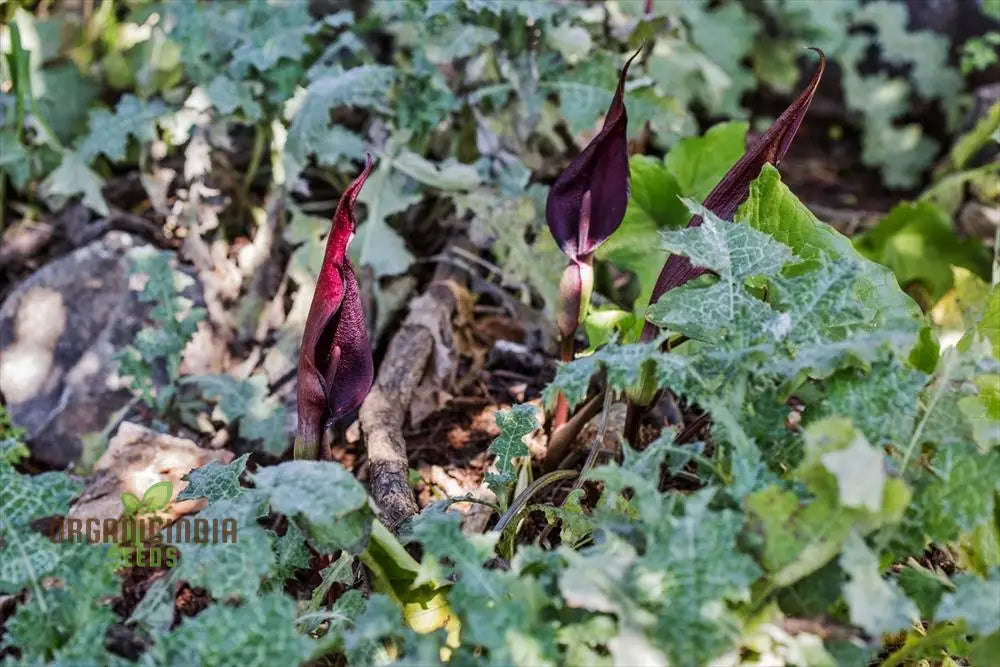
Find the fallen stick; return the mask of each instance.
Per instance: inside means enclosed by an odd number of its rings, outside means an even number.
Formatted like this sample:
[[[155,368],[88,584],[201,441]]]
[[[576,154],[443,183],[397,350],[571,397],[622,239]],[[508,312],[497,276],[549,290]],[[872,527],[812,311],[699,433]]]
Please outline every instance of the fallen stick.
[[[422,295],[411,302],[408,316],[391,340],[372,388],[359,411],[360,426],[366,442],[370,473],[370,492],[381,512],[383,522],[393,531],[403,520],[419,511],[409,480],[406,446],[402,431],[416,389],[434,361],[435,348],[442,348],[442,339],[450,341],[452,337],[452,316],[456,307],[456,297],[448,281],[457,278],[453,269],[442,264],[438,266],[434,281]]]

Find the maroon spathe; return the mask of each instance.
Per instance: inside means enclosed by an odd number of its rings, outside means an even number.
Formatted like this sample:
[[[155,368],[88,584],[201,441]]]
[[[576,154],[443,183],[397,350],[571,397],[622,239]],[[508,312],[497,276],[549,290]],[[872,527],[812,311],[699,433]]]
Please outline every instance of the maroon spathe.
[[[373,165],[372,157],[368,156],[364,170],[348,187],[338,203],[302,339],[298,369],[297,403],[298,421],[295,445],[295,459],[315,459],[319,455],[326,426],[358,408],[372,385],[374,368],[356,276],[347,254],[347,248],[355,232],[354,205]]]
[[[602,129],[560,175],[549,191],[546,208],[546,219],[551,232],[563,252],[573,260],[585,259],[619,227],[628,205],[630,186],[627,137],[627,114],[623,99],[625,81],[630,63],[637,56],[638,51],[626,63],[622,70],[617,88],[607,113]]]

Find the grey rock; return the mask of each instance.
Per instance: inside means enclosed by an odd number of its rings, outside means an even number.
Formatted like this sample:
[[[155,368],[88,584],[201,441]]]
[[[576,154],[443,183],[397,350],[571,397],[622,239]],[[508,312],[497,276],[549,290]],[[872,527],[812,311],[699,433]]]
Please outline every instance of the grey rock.
[[[15,424],[25,428],[32,455],[45,464],[61,468],[73,463],[81,454],[84,435],[104,430],[110,417],[131,400],[131,394],[117,382],[115,354],[130,343],[141,326],[147,309],[129,288],[129,255],[140,245],[130,234],[113,232],[42,267],[13,289],[0,307],[0,388]]]

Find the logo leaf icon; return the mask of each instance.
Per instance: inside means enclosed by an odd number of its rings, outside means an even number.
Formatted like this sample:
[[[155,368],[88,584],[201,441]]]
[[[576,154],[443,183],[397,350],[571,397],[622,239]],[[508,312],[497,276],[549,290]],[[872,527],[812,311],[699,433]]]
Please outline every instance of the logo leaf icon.
[[[154,512],[164,509],[170,502],[172,495],[172,481],[162,481],[153,485],[146,490],[143,496],[141,504],[145,512]]]
[[[125,492],[121,494],[121,500],[126,514],[133,515],[137,512],[140,506],[140,501],[137,496],[129,492]]]

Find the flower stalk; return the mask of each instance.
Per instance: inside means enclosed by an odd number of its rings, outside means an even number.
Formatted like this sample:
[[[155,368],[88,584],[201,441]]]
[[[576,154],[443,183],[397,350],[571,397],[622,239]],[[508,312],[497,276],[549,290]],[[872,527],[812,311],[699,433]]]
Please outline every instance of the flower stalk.
[[[593,253],[620,225],[626,210],[630,192],[627,134],[627,115],[624,103],[624,86],[629,66],[640,52],[636,51],[624,65],[601,130],[560,175],[550,190],[546,206],[546,217],[549,228],[559,247],[570,260],[560,280],[556,322],[561,338],[561,358],[563,362],[571,361],[575,353],[574,336],[586,315],[593,287]],[[557,397],[552,427],[561,426],[568,419],[568,404],[561,394]]]

